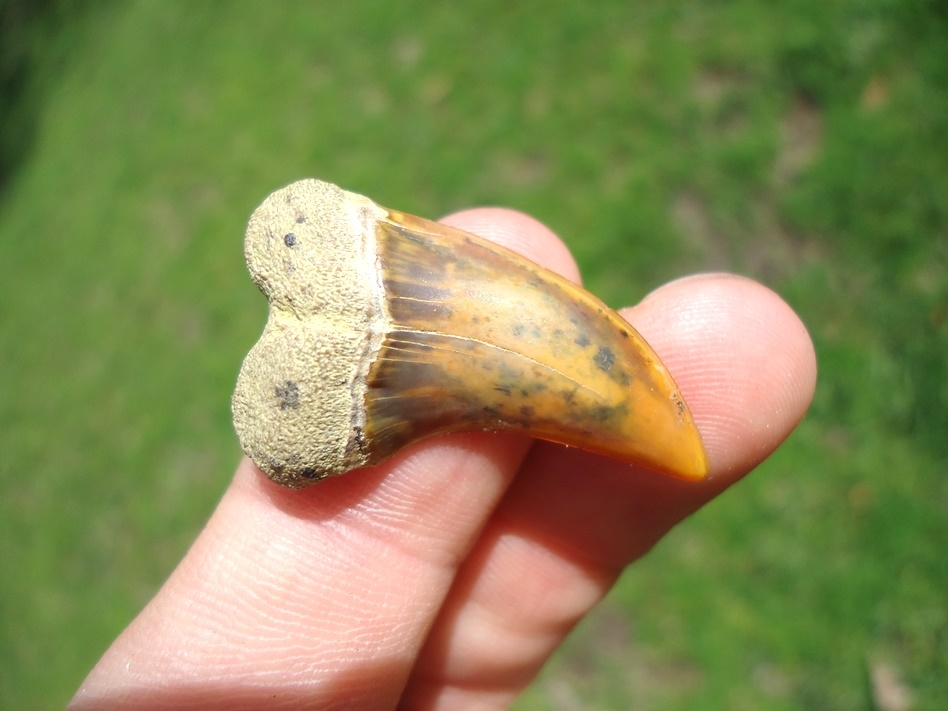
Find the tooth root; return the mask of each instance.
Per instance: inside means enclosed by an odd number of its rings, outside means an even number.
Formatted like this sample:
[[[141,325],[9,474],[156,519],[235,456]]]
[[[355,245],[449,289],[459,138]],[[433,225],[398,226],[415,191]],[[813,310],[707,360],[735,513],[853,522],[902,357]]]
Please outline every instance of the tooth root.
[[[511,430],[609,455],[685,479],[699,479],[707,474],[707,461],[697,428],[670,375],[647,343],[621,317],[583,289],[508,250],[465,232],[380,207],[367,198],[309,179],[275,192],[255,211],[248,226],[245,249],[250,274],[270,301],[270,315],[262,336],[244,361],[233,398],[234,425],[244,451],[275,481],[294,488],[365,465],[379,463],[415,441],[437,434],[467,430]]]
[[[649,346],[626,322],[587,292],[518,255],[464,232],[392,211],[389,220],[379,220],[376,232],[382,279],[392,325],[368,374],[366,397],[366,438],[373,456],[384,457],[414,441],[436,433],[469,430],[511,430],[637,462],[682,478],[701,478],[706,472],[706,460],[696,428],[671,378]]]

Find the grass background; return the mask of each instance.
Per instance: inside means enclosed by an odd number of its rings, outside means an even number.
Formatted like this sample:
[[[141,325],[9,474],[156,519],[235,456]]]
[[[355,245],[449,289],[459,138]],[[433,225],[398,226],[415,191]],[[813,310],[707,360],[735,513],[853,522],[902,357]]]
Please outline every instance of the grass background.
[[[871,671],[885,664],[911,689],[913,709],[938,709],[948,700],[948,218],[948,10],[938,0],[624,1],[310,2],[36,4],[1,1],[0,197],[0,708],[61,707],[105,648],[157,589],[206,520],[231,476],[239,451],[229,423],[229,397],[239,364],[264,322],[266,305],[245,274],[240,247],[246,217],[268,192],[299,177],[319,176],[403,210],[432,217],[477,204],[501,204],[533,213],[562,235],[577,256],[589,287],[615,307],[633,302],[667,279],[697,270],[728,269],[756,277],[780,292],[808,323],[822,370],[812,413],[785,446],[753,476],[673,532],[575,633],[518,704],[520,709],[872,709]]]

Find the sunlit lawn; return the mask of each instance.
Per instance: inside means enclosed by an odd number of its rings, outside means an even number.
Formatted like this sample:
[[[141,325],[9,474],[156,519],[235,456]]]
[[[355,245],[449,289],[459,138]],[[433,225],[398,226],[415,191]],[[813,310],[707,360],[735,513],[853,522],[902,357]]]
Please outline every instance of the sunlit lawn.
[[[821,381],[811,415],[783,449],[756,474],[677,530],[633,571],[544,671],[520,705],[521,709],[870,709],[872,672],[887,664],[913,693],[914,709],[937,709],[948,699],[948,329],[948,15],[939,2],[562,2],[382,3],[354,0],[344,3],[127,3],[94,5],[35,40],[36,137],[0,199],[0,707],[20,709],[62,706],[106,646],[155,592],[209,515],[239,458],[229,419],[229,396],[241,358],[262,327],[266,307],[242,266],[241,242],[245,218],[268,191],[302,176],[322,177],[406,211],[432,217],[475,204],[500,204],[531,212],[563,236],[579,259],[588,286],[615,307],[633,302],[669,278],[700,270],[729,269],[759,278],[782,294],[802,316],[817,343]]]

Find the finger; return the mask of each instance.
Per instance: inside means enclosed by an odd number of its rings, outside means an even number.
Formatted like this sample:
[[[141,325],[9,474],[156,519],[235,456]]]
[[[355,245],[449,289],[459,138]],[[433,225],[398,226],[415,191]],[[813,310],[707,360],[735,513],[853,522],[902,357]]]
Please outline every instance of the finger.
[[[73,701],[73,708],[159,708],[191,705],[203,708],[391,708],[396,703],[422,643],[464,557],[525,456],[532,440],[517,436],[472,434],[438,438],[422,444],[383,466],[352,473],[299,492],[276,487],[245,460],[201,536],[155,598],[104,655]],[[541,224],[509,211],[491,210],[483,225],[499,225],[489,236],[507,244],[526,239],[546,265],[575,273],[575,266],[558,240]]]
[[[708,480],[697,484],[680,482],[584,452],[538,443],[457,577],[453,591],[431,633],[405,697],[407,707],[458,708],[479,705],[489,698],[500,709],[526,685],[576,622],[600,600],[626,564],[646,553],[667,530],[756,466],[785,438],[806,411],[815,385],[815,356],[806,330],[790,308],[772,292],[751,281],[726,275],[708,275],[682,280],[663,287],[624,315],[645,335],[675,377],[704,437],[713,470]]]

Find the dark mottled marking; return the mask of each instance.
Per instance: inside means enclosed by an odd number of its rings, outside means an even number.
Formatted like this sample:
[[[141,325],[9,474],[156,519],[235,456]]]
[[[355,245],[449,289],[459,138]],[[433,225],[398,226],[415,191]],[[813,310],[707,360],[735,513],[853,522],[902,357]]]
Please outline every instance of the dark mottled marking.
[[[355,435],[355,440],[358,447],[360,451],[363,455],[367,453],[365,447],[366,445],[363,428],[358,426],[354,427]]]
[[[581,347],[589,346],[591,342],[585,334],[581,334],[579,338],[575,339],[574,343],[575,343]]]
[[[513,327],[512,332],[515,337],[519,338],[523,337],[525,329],[524,325],[518,323]]]
[[[297,239],[294,233],[291,232],[284,235],[283,241],[287,247],[292,247],[296,245]]]
[[[600,346],[597,353],[593,359],[597,366],[598,367],[605,372],[609,372],[612,368],[615,362],[615,355],[608,347]]]
[[[283,386],[276,386],[275,393],[279,401],[279,406],[281,410],[296,409],[300,408],[299,388],[297,382],[287,380]]]
[[[498,392],[504,393],[506,395],[511,395],[511,387],[502,385],[496,385],[493,389]]]
[[[303,215],[299,215],[296,219],[297,224],[301,224],[305,222],[306,220],[305,216]]]
[[[589,414],[592,418],[599,422],[607,422],[616,416],[616,408],[605,406],[595,407],[590,409]]]
[[[620,329],[620,333],[624,339],[629,337],[629,333],[625,330],[624,329]]]
[[[520,414],[527,418],[532,418],[535,413],[535,408],[528,406],[522,406],[520,409]]]
[[[534,367],[531,371],[534,381],[529,384],[529,389],[524,390],[525,396],[528,395],[542,392],[546,390],[548,386],[543,380],[546,376],[546,374]]]
[[[304,478],[309,479],[313,479],[317,477],[317,472],[315,468],[311,467],[306,467],[300,471],[300,475]]]
[[[455,250],[448,246],[434,242],[429,236],[420,234],[403,225],[388,223],[383,223],[377,228],[384,234],[380,236],[400,236],[404,241],[414,244],[432,255],[432,259],[424,260],[428,263],[432,264],[441,263],[436,265],[443,269],[447,263],[452,263],[455,268],[461,265],[457,257]],[[413,264],[420,267],[425,265],[410,262],[409,267]],[[429,272],[435,275],[436,272]]]

